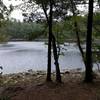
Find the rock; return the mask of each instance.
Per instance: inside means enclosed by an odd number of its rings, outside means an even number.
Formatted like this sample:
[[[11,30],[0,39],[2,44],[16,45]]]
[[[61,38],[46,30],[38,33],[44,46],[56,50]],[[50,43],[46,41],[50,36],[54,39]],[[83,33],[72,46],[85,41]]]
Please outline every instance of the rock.
[[[79,71],[82,71],[82,68],[78,68],[75,70]]]
[[[82,72],[82,68],[78,68],[76,69],[70,70],[70,73],[75,74],[80,74]]]
[[[29,68],[28,73],[33,74],[33,70],[31,68],[30,70]]]
[[[43,77],[42,76],[42,75],[38,75],[37,78]]]
[[[40,75],[45,75],[45,72],[43,71],[37,71],[37,73],[35,74]]]
[[[67,74],[70,74],[70,71],[66,71],[63,73]]]
[[[30,73],[26,72],[25,75],[26,76],[30,75]]]

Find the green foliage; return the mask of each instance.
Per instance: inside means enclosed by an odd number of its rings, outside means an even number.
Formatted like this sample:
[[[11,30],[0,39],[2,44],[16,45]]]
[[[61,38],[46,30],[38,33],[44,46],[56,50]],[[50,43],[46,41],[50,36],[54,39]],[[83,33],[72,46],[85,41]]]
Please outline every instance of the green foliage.
[[[67,39],[71,39],[75,40],[76,38],[75,30],[74,25],[74,19],[75,21],[74,17],[70,16],[66,18],[67,19],[61,22],[56,22],[53,27],[53,31],[60,42],[61,41],[66,41]],[[86,39],[87,27],[87,15],[83,16],[76,16],[76,20],[78,24],[78,29],[81,40],[82,40]],[[93,38],[94,40],[98,38],[99,40],[100,38],[100,14],[99,13],[95,13],[94,16],[94,21],[93,26],[94,24],[93,29]]]
[[[56,40],[60,43],[62,43],[68,39],[72,38],[70,37],[72,36],[70,35],[74,35],[73,37],[76,35],[73,34],[73,30],[72,32],[73,28],[72,30],[72,25],[71,21],[67,20],[66,21],[58,22],[56,22],[53,26],[53,33],[55,34]]]
[[[100,38],[100,13],[95,13],[94,15],[93,28],[93,36],[96,38]]]
[[[56,22],[53,26],[53,33],[55,33],[56,37],[56,39],[60,42],[64,42],[68,40],[68,39],[75,40],[76,38],[76,36],[74,24],[74,17],[70,16],[66,18],[67,19],[61,22]],[[86,18],[81,16],[77,16],[76,19],[78,24],[79,30],[78,29],[80,36],[80,38],[84,39],[86,35],[86,25],[85,21],[86,23]]]
[[[100,44],[95,43],[93,46],[93,61],[97,63],[100,63]]]
[[[7,42],[9,39],[9,37],[4,34],[1,34],[0,32],[0,43],[3,42]]]
[[[0,33],[1,33],[5,34],[2,36],[9,37],[9,39],[19,39],[32,40],[38,37],[43,34],[44,29],[43,25],[35,23],[30,22],[32,23],[24,22],[26,23],[22,22],[23,23],[15,21],[14,22],[8,21],[7,21],[5,26],[0,29]]]
[[[0,41],[6,41],[12,39],[17,39],[34,40],[36,38],[40,37],[42,34],[45,38],[45,36],[48,32],[45,25],[43,24],[45,23],[41,23],[29,22],[31,23],[26,22],[22,22],[12,21],[14,22],[7,20],[9,21],[3,21],[2,23],[2,27],[0,29]],[[53,33],[55,34],[56,38],[56,39],[59,43],[63,43],[64,42],[68,40],[66,39],[70,39],[75,40],[76,36],[74,28],[74,18],[71,16],[70,16],[66,18],[66,20],[58,22],[54,22],[53,25]],[[86,35],[86,34],[87,28],[86,30],[87,25],[86,24],[87,16],[81,17],[83,16],[77,16],[76,19],[78,23],[80,37],[81,39],[85,39]],[[99,35],[100,29],[100,23],[99,18],[100,20],[100,14],[98,13],[97,12],[94,16],[94,20],[93,35],[94,41],[96,38],[100,38],[100,33]]]

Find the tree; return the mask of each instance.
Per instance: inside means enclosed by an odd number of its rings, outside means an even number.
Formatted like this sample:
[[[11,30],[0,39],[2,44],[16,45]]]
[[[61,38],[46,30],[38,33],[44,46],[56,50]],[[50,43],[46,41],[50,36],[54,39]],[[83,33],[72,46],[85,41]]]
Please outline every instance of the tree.
[[[49,18],[47,17],[47,13],[46,13],[44,8],[43,7],[45,15],[47,19],[49,27],[49,31],[48,44],[48,63],[47,76],[47,81],[51,81],[51,49],[52,35],[52,11],[53,7],[52,0],[50,0],[50,9]]]
[[[92,82],[93,80],[93,74],[92,67],[93,69],[92,60],[92,31],[93,17],[93,3],[94,1],[93,0],[89,0],[89,9],[88,16],[87,29],[87,34],[86,47],[86,65],[85,78],[85,82]]]
[[[86,69],[85,74],[85,82],[92,82],[93,80],[93,75],[92,66],[93,68],[92,61],[92,31],[93,17],[93,3],[94,1],[93,0],[89,0],[89,10],[88,14],[87,29],[87,35],[86,39],[87,37],[86,42],[86,58],[84,61],[84,53],[80,44],[80,40],[78,30],[77,21],[74,22],[75,27],[76,31],[76,33],[78,41],[78,45],[79,49],[81,52],[85,65]],[[75,15],[75,11],[73,7],[72,8],[72,9],[74,17],[75,17],[76,13]],[[70,0],[72,5],[74,6],[73,1],[74,0]],[[76,18],[75,19],[76,21]]]
[[[55,66],[56,66],[56,80],[57,82],[61,82],[61,75],[60,75],[59,63],[58,63],[58,54],[57,54],[56,39],[55,39],[55,36],[53,35],[53,32],[52,32],[52,23],[53,23],[53,1],[52,0],[49,0],[49,3],[50,3],[50,13],[49,13],[50,15],[49,15],[50,17],[48,18],[47,13],[45,12],[45,9],[44,9],[45,15],[46,15],[47,21],[48,22],[48,26],[49,26],[49,40],[48,40],[48,70],[47,71],[48,71],[48,74],[47,74],[47,81],[50,81],[50,70],[51,70],[51,68],[50,69],[51,65],[50,65],[51,62],[49,62],[49,59],[51,61],[51,58],[49,58],[49,57],[51,57],[51,41],[53,45],[53,54],[54,54],[54,59],[55,59]],[[49,20],[48,19],[49,19]],[[49,50],[50,49],[50,50]]]
[[[0,0],[0,28],[1,30],[3,26],[4,28],[6,24],[6,20],[9,20],[9,16],[11,12],[13,9],[12,5],[9,6],[9,11],[8,9],[4,4],[2,0]],[[4,42],[8,41],[8,37],[7,34],[2,33],[4,32],[0,32],[0,42]]]
[[[59,66],[58,59],[57,55],[58,56],[56,43],[56,39],[54,35],[53,34],[52,28],[53,26],[53,9],[54,5],[53,4],[53,0],[31,0],[34,1],[29,3],[33,4],[31,3],[35,4],[34,3],[38,5],[37,10],[40,8],[43,10],[47,24],[48,28],[48,34],[49,32],[48,37],[48,58],[47,73],[47,81],[51,81],[51,47],[53,47],[53,53],[55,62],[56,70],[56,80],[57,82],[61,82],[61,78]],[[30,19],[32,19],[35,14],[32,12],[32,13],[29,17],[28,19],[32,18]],[[40,13],[40,16],[43,14],[41,13]],[[41,17],[39,17],[39,18],[43,18]],[[31,7],[33,8],[32,5]]]
[[[85,65],[86,67],[85,57],[84,56],[84,52],[81,45],[81,41],[80,38],[78,25],[76,17],[77,17],[77,13],[75,13],[77,8],[76,7],[75,2],[74,4],[74,0],[70,0],[72,13],[73,13],[74,21],[75,33],[76,31],[77,44],[83,59]]]

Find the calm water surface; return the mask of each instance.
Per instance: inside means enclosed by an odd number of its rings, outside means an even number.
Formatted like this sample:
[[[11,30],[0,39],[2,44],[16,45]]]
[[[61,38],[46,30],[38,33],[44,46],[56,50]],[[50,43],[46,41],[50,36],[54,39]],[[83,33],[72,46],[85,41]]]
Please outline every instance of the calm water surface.
[[[30,69],[33,69],[34,71],[39,70],[46,70],[47,64],[47,46],[43,44],[45,43],[43,42],[9,42],[6,44],[0,44],[0,65],[3,66],[3,72],[4,74],[21,72],[26,71]],[[64,47],[68,50],[63,50],[64,54],[64,55],[65,56],[61,55],[59,61],[60,65],[60,69],[62,70],[67,69],[84,68],[84,63],[83,65],[82,59],[80,55],[79,51],[76,45],[75,44],[71,44]],[[55,70],[54,61],[52,58],[52,70]]]

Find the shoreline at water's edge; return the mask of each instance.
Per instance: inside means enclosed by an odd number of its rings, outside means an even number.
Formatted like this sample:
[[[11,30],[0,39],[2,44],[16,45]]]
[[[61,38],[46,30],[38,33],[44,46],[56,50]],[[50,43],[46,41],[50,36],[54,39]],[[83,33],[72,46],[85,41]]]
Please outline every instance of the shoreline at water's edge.
[[[29,82],[29,83],[34,81],[35,83],[35,80],[37,84],[37,82],[38,78],[40,82],[45,81],[46,77],[46,71],[34,71],[31,69],[26,72],[15,73],[9,74],[0,75],[0,86],[15,85],[13,84],[25,83],[25,84]],[[67,77],[68,81],[69,79],[78,78],[83,79],[84,75],[84,71],[80,69],[74,69],[72,70],[65,70],[61,72],[62,79],[65,77]],[[52,72],[51,75],[54,81],[55,81],[56,73],[57,72]],[[94,72],[98,75],[96,76],[100,76],[100,72],[96,70]]]
[[[11,97],[9,98],[13,98],[17,96],[19,97],[17,98],[19,98],[23,97],[22,96],[21,94],[21,97],[20,97],[20,93],[23,93],[23,96],[24,96],[29,95],[30,95],[30,92],[28,91],[32,91],[32,93],[34,93],[38,94],[38,91],[41,91],[42,88],[43,92],[40,92],[41,94],[44,93],[47,95],[52,93],[51,91],[53,91],[53,95],[55,94],[56,98],[59,97],[56,94],[57,92],[54,91],[58,91],[59,88],[61,92],[61,95],[59,94],[61,97],[63,92],[64,93],[68,92],[73,93],[73,88],[75,92],[78,88],[79,90],[79,95],[81,90],[82,92],[82,96],[83,94],[84,93],[88,94],[87,93],[87,92],[86,88],[86,86],[88,90],[89,87],[88,86],[80,84],[83,81],[84,77],[84,72],[79,69],[74,69],[76,70],[69,70],[71,71],[66,70],[63,72],[61,72],[62,80],[63,84],[62,85],[60,84],[57,85],[56,81],[55,77],[56,79],[56,73],[54,72],[53,71],[51,75],[52,77],[52,81],[51,83],[47,83],[46,80],[46,71],[37,71],[29,70],[26,72],[19,73],[13,74],[8,74],[0,76],[0,100],[2,99],[2,100],[6,98],[7,96],[7,98]],[[97,76],[96,77],[96,83],[98,80],[98,84],[100,83],[99,81],[100,79],[100,73],[96,71]],[[37,99],[38,97],[39,96],[31,94],[33,95],[30,96],[32,99],[29,100],[33,100],[34,95]],[[98,90],[99,86],[99,85],[94,85],[97,86],[96,91]],[[83,92],[84,88],[86,91],[86,92]],[[75,94],[72,95],[75,95],[76,98],[76,91]],[[20,99],[21,100],[25,100],[27,99]],[[66,96],[65,94],[65,98],[67,98]],[[11,100],[15,100],[15,99],[11,99]],[[42,99],[38,99],[36,100],[40,100]],[[78,99],[76,100],[80,100],[82,99]],[[20,100],[18,99],[16,99],[16,100]],[[94,87],[93,89],[94,92]],[[89,93],[90,95],[90,90]],[[91,85],[89,86],[91,87]],[[37,89],[37,93],[36,91]],[[54,100],[53,98],[52,100]],[[56,100],[58,100],[57,98]],[[71,100],[73,100],[72,98]],[[95,86],[92,86],[93,87]],[[99,92],[98,93],[99,95]]]
[[[31,80],[37,79],[41,77],[42,80],[42,78],[46,78],[46,76],[47,72],[42,70],[40,71],[34,71],[31,69],[29,70],[28,70],[25,72],[14,73],[6,74],[2,74],[0,75],[0,79],[1,85],[0,83],[1,86],[9,84],[16,84],[20,82],[33,81]],[[85,72],[81,70],[83,69],[79,68],[78,69],[68,70],[61,71],[61,74],[62,76],[67,75],[73,75],[71,74],[75,75],[76,74],[80,75]],[[56,73],[55,71],[52,71],[51,74],[53,78],[55,77]]]

